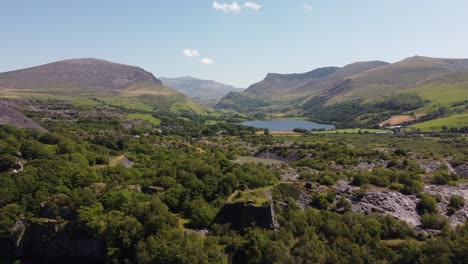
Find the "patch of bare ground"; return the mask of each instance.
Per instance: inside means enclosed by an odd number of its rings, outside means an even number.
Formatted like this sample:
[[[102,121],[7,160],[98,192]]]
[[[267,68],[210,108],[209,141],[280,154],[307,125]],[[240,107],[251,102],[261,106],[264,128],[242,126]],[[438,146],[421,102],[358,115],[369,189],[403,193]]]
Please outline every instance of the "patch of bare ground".
[[[386,120],[378,124],[381,127],[388,125],[398,125],[402,124],[406,122],[418,120],[420,118],[426,114],[418,114],[416,115],[397,115],[393,116]]]

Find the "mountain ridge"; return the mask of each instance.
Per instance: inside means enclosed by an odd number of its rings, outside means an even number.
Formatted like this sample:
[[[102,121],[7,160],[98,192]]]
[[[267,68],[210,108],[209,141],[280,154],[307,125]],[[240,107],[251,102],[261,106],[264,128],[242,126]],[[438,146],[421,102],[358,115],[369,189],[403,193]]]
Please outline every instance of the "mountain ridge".
[[[101,88],[120,89],[125,88],[139,82],[144,82],[153,83],[157,85],[162,85],[162,82],[151,73],[146,71],[139,67],[116,63],[100,59],[90,58],[78,58],[58,61],[32,67],[0,73],[0,86],[13,86],[18,89],[31,86],[71,84],[76,83],[84,87],[93,88]]]
[[[337,123],[342,122],[354,125],[363,124],[378,124],[378,120],[388,117],[393,114],[404,114],[413,111],[419,114],[428,114],[426,118],[433,118],[465,111],[462,107],[468,99],[468,59],[453,59],[413,56],[394,63],[388,63],[380,61],[372,61],[351,63],[335,70],[329,74],[316,78],[305,78],[306,82],[298,81],[298,74],[267,74],[264,80],[252,85],[242,93],[231,93],[226,96],[215,107],[220,110],[234,110],[247,115],[255,115],[259,113],[275,116],[304,116],[316,121]],[[448,108],[440,112],[439,108]],[[450,80],[458,77],[457,81]]]
[[[146,109],[155,109],[174,112],[185,111],[190,111],[199,113],[211,111],[210,109],[198,104],[179,92],[163,86],[162,81],[149,72],[139,67],[92,58],[79,58],[58,61],[28,68],[0,73],[0,96],[13,98],[34,97],[45,97],[49,98],[66,97],[91,98],[121,107],[142,109],[142,104],[147,105]]]
[[[205,105],[214,105],[222,98],[230,92],[240,92],[244,90],[244,89],[221,83],[213,80],[209,80],[201,79],[190,76],[183,76],[174,78],[160,77],[160,78],[164,85],[172,88],[184,94],[194,100]]]

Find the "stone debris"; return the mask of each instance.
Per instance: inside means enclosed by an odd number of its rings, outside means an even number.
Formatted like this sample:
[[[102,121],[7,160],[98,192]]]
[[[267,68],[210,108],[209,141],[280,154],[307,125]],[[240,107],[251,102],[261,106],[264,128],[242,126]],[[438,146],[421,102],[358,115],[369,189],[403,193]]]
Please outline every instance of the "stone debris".
[[[415,195],[404,195],[398,192],[386,191],[369,191],[364,194],[362,198],[357,201],[354,201],[352,205],[352,211],[359,212],[364,214],[372,212],[381,213],[385,213],[394,216],[394,217],[407,222],[415,226],[419,226],[421,224],[419,215],[416,210],[416,205],[419,200]]]
[[[424,188],[425,192],[435,196],[439,196],[441,200],[437,207],[438,211],[443,214],[448,216],[452,226],[456,226],[465,223],[468,219],[468,183],[463,183],[458,186],[436,185],[426,185]],[[464,197],[465,204],[464,207],[458,210],[452,215],[448,215],[447,209],[450,202],[450,197],[453,195],[459,195]]]

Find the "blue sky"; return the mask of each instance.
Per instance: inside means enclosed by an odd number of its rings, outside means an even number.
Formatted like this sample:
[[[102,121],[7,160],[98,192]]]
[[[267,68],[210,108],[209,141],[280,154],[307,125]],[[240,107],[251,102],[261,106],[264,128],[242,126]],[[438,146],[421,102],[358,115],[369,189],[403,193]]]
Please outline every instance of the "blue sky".
[[[245,87],[264,78],[267,72],[287,73],[308,71],[321,66],[341,66],[355,61],[382,60],[393,62],[415,55],[438,57],[459,57],[468,58],[468,0],[255,0],[249,1],[211,0],[50,0],[0,0],[0,71],[7,71],[70,58],[94,57],[142,67],[158,76],[174,77],[189,75],[206,79],[212,79],[241,87]]]

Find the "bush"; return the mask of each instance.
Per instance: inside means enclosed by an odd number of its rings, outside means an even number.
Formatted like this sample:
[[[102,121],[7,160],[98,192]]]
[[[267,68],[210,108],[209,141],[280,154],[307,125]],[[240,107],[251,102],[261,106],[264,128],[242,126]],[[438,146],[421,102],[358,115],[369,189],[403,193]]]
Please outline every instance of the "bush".
[[[434,213],[436,212],[437,202],[433,197],[428,194],[424,193],[423,192],[420,196],[420,200],[417,205],[417,209],[420,214]]]
[[[421,222],[424,228],[441,230],[444,226],[448,224],[448,218],[444,216],[439,214],[433,213],[426,213],[421,216]]]
[[[395,155],[400,156],[407,156],[407,151],[402,149],[397,149],[394,151]]]
[[[20,148],[20,152],[21,152],[23,158],[28,159],[33,159],[48,158],[49,156],[48,152],[42,144],[34,140],[28,140],[23,143]]]
[[[308,132],[308,130],[303,128],[295,128],[294,127],[293,132],[299,133],[303,133],[304,134]]]
[[[331,203],[334,201],[335,195],[333,192],[329,192],[327,193],[318,193],[314,195],[312,200],[310,205],[318,209],[327,210]]]
[[[300,191],[295,185],[291,184],[282,183],[276,186],[275,186],[272,192],[273,199],[278,200],[285,200],[290,197],[294,199],[294,200],[298,200],[300,196]]]
[[[365,184],[369,184],[370,182],[369,175],[364,173],[359,173],[354,176],[352,181],[351,184],[355,186],[361,186]]]
[[[432,184],[440,185],[444,185],[448,184],[450,179],[449,178],[447,174],[436,174],[431,181]]]
[[[457,210],[461,209],[465,205],[464,201],[464,197],[460,195],[452,195],[450,198],[450,200],[449,207],[453,208]]]
[[[1,156],[0,159],[0,171],[7,171],[13,168],[16,164],[16,158],[8,154]]]
[[[389,187],[389,189],[393,190],[400,191],[404,188],[404,185],[403,184],[395,183],[391,183]]]
[[[325,185],[330,186],[334,184],[334,179],[332,177],[328,176],[323,176],[325,177],[320,178],[319,182],[321,185]]]

